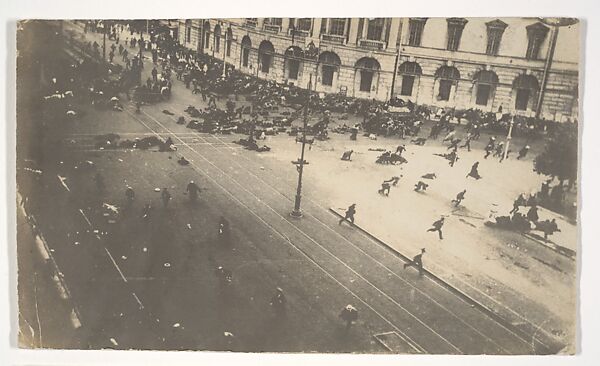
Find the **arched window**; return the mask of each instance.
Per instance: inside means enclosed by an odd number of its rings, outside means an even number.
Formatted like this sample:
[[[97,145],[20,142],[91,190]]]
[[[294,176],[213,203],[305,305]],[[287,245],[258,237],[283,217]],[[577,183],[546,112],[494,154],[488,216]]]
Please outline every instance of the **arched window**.
[[[286,51],[284,55],[285,57],[286,68],[288,72],[287,74],[289,79],[297,80],[300,68],[301,62],[304,56],[302,49],[296,46],[290,46]]]
[[[539,83],[537,79],[533,75],[529,75],[521,74],[513,80],[513,89],[516,93],[515,98],[515,110],[527,110],[530,103],[531,99],[539,90]]]
[[[452,90],[452,86],[455,86],[460,78],[460,72],[455,67],[449,66],[442,66],[436,71],[435,76],[439,81],[438,100],[444,101],[448,101]]]
[[[404,62],[399,66],[398,72],[402,75],[402,79],[401,90],[400,95],[405,96],[411,96],[413,93],[414,84],[418,77],[422,74],[422,70],[419,64],[415,62]]]
[[[252,47],[252,43],[250,37],[246,35],[242,39],[241,46],[242,58],[241,56],[242,62],[242,66],[244,67],[248,67],[249,65],[249,59],[250,51]]]
[[[378,61],[373,58],[366,57],[359,59],[355,65],[355,67],[358,71],[360,75],[360,83],[359,90],[363,92],[370,92],[372,87],[373,79],[376,73],[378,73],[380,69],[380,65]]]
[[[481,70],[476,72],[473,78],[474,83],[476,88],[475,95],[475,104],[483,106],[487,106],[491,95],[492,95],[498,82],[498,77],[493,71],[485,70]]]
[[[339,71],[341,63],[339,56],[333,52],[327,51],[320,54],[318,59],[321,69],[321,84],[328,86],[333,86],[333,82],[335,73]]]
[[[274,49],[273,44],[269,41],[265,40],[261,42],[258,51],[258,61],[260,66],[260,70],[265,73],[269,73],[274,53]]]
[[[203,26],[204,34],[204,41],[203,39],[204,49],[209,48],[210,40],[210,31],[211,31],[210,27],[210,23],[207,21],[206,21]]]
[[[214,50],[217,54],[220,50],[221,30],[221,29],[220,25],[216,24],[214,30]]]

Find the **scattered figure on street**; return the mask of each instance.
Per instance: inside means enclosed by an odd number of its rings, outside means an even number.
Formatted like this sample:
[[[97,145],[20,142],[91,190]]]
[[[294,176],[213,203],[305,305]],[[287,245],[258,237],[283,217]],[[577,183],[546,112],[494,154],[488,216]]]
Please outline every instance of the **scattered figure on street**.
[[[457,194],[456,198],[451,202],[455,204],[455,207],[458,207],[460,203],[461,203],[463,199],[464,201],[464,197],[466,193],[466,189]]]
[[[482,178],[479,174],[478,170],[479,162],[475,162],[472,167],[469,173],[467,174],[466,178],[471,177],[477,180],[481,179]]]
[[[419,146],[423,146],[426,143],[427,139],[422,137],[418,137],[420,138],[411,139],[410,142],[414,144]]]
[[[418,181],[416,185],[415,183],[415,187],[414,190],[415,192],[426,191],[428,187],[428,184],[427,184],[422,181]]]
[[[530,148],[530,146],[529,145],[525,145],[521,150],[520,148],[519,154],[517,158],[517,160],[519,160],[526,157],[527,154]]]
[[[406,149],[405,145],[399,145],[397,148],[395,153],[400,156],[402,156],[402,153],[407,150]]]
[[[358,319],[358,312],[356,308],[350,304],[347,305],[347,306],[343,308],[339,316],[346,324],[346,328],[347,330],[351,327],[352,323]]]
[[[186,157],[181,156],[179,160],[178,158],[178,161],[177,161],[180,165],[185,166],[189,165],[191,163],[186,159],[184,158]]]
[[[356,204],[353,203],[353,204],[349,206],[345,213],[345,215],[341,220],[340,218],[339,225],[341,225],[344,221],[348,221],[352,224],[354,224],[354,216],[356,212]]]
[[[218,228],[218,235],[219,239],[223,241],[228,242],[230,237],[230,225],[228,221],[225,217],[221,216],[219,221]]]
[[[344,152],[341,158],[341,160],[346,161],[351,161],[351,156],[353,152],[353,150],[349,150]]]
[[[428,179],[432,179],[432,180],[437,178],[436,174],[434,173],[428,173],[426,174],[421,176],[421,178]]]
[[[442,228],[443,227],[445,218],[442,216],[441,218],[433,223],[431,228],[426,231],[429,232],[435,232],[437,231],[439,235],[439,239],[443,241],[443,237]]]
[[[215,270],[215,274],[219,280],[219,282],[223,285],[227,285],[231,284],[232,280],[232,272],[229,270],[221,266],[218,266]]]
[[[149,221],[150,217],[151,210],[152,208],[150,203],[146,203],[142,211],[142,215],[141,218],[145,221]]]
[[[200,191],[200,189],[196,183],[193,180],[189,182],[186,189],[186,193],[188,193],[191,201],[193,202],[197,200],[198,194]]]
[[[390,191],[391,187],[390,183],[389,183],[386,181],[384,181],[381,185],[381,189],[378,190],[378,193],[382,195],[389,196]]]
[[[493,157],[500,157],[503,155],[504,149],[504,142],[501,141],[496,147],[494,152]]]
[[[173,198],[167,188],[163,188],[161,194],[161,199],[163,203],[163,207],[166,208],[168,207],[169,201]]]
[[[538,222],[539,218],[538,211],[538,209],[536,205],[533,205],[529,210],[527,213],[527,219],[534,224]]]
[[[490,154],[494,151],[495,147],[495,137],[491,136],[487,144],[484,149],[486,153],[484,156],[485,159],[487,159]]]
[[[280,287],[277,287],[275,293],[271,299],[270,303],[269,303],[278,314],[282,314],[285,310],[286,298],[283,291]]]
[[[403,267],[405,269],[412,266],[419,270],[419,275],[422,276],[423,274],[423,268],[422,257],[425,252],[426,252],[425,248],[422,248],[420,253],[414,256],[412,260],[412,261],[409,262],[404,264]]]
[[[402,176],[402,175],[398,176],[394,176],[390,179],[383,182],[386,183],[390,183],[394,186],[398,186],[397,185],[399,181]]]
[[[467,147],[467,148],[470,153],[471,149],[471,145],[470,145],[473,138],[474,137],[470,134],[472,133],[467,133],[467,136],[464,144],[459,147],[462,148]]]
[[[135,199],[135,193],[132,187],[128,185],[125,191],[125,194],[127,201],[129,207]]]
[[[536,226],[537,228],[542,230],[544,234],[544,240],[548,242],[548,236],[553,234],[556,232],[561,232],[560,228],[559,230],[555,217],[551,221],[547,220],[540,222],[538,222]]]

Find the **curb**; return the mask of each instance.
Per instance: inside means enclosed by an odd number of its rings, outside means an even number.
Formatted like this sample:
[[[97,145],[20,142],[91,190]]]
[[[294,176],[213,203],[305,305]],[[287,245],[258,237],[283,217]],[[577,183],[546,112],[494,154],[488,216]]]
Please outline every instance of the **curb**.
[[[523,236],[559,254],[566,257],[571,260],[575,261],[577,257],[577,252],[565,247],[550,241],[545,242],[543,239],[539,238],[537,234],[526,233],[522,233]]]
[[[44,262],[52,262],[52,271],[53,271],[51,279],[54,283],[61,299],[71,303],[70,321],[74,329],[82,328],[81,316],[80,312],[72,302],[72,298],[69,290],[61,272],[44,237],[37,228],[35,217],[27,213],[24,206],[25,201],[19,192],[16,192],[19,207],[24,215],[26,220],[33,231],[34,235],[35,244]]]
[[[507,319],[497,313],[490,308],[475,299],[429,270],[425,268],[423,268],[424,277],[425,275],[465,301],[483,312],[491,318],[506,328],[512,331],[525,339],[529,339],[532,335],[515,326]],[[411,258],[403,254],[358,225],[354,224],[352,225],[375,242],[381,245],[403,261],[410,262]],[[542,354],[552,354],[550,345],[542,344],[538,339],[538,342],[547,352]],[[337,217],[342,218],[343,216],[333,208],[328,209]],[[556,342],[561,344],[561,342]]]

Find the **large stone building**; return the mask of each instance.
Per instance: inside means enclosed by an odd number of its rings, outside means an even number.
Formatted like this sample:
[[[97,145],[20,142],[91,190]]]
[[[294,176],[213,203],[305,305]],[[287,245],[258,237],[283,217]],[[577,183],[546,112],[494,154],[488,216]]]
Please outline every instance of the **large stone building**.
[[[579,27],[577,23],[559,27],[548,20],[543,22],[536,18],[327,18],[246,18],[242,19],[200,19],[179,21],[179,41],[185,46],[227,61],[243,72],[265,79],[292,84],[326,93],[341,93],[352,97],[387,100],[394,96],[417,103],[441,107],[448,106],[495,111],[502,107],[503,111],[527,115],[535,115],[554,120],[577,119],[578,93]]]

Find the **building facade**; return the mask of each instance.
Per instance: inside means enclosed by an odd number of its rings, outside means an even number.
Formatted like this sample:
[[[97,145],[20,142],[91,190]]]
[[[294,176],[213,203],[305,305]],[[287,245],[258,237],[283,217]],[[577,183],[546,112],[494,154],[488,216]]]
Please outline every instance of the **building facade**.
[[[395,96],[421,104],[439,107],[476,108],[487,111],[502,111],[560,121],[577,118],[578,103],[579,29],[577,23],[560,27],[547,24],[536,18],[314,18],[246,18],[242,19],[200,19],[179,21],[179,41],[184,46],[226,61],[245,73],[281,83],[291,84],[325,93],[340,93],[352,97],[385,100]]]

